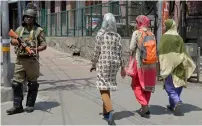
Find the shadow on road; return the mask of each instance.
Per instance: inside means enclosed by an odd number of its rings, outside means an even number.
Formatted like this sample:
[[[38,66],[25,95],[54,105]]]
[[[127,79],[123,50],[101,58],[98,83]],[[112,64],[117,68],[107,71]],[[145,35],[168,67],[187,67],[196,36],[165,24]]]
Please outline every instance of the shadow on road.
[[[164,107],[157,105],[150,105],[150,107],[149,108],[152,115],[158,115],[169,114],[173,114],[165,107]],[[192,111],[202,111],[202,108],[197,107],[197,106],[186,103],[183,103],[181,107],[181,111],[184,113],[188,113]]]
[[[84,80],[85,81],[89,81],[94,79],[97,77],[91,77],[87,78],[81,78],[75,79],[61,80],[50,80],[52,81],[46,80],[39,80],[37,81],[41,84],[39,85],[44,84],[49,84],[53,85],[57,83],[66,82],[72,82]]]
[[[53,101],[44,101],[40,102],[36,102],[35,107],[36,110],[39,110],[53,114],[50,112],[52,108],[58,107],[60,104],[59,102]]]
[[[114,113],[113,117],[114,121],[116,120],[120,120],[128,117],[134,116],[134,113],[129,111],[121,111],[119,112],[114,112]],[[117,125],[115,124],[117,123],[113,122],[112,125]],[[103,115],[103,113],[99,113],[99,115]],[[110,125],[109,123],[108,125]],[[104,120],[105,120],[105,119],[104,118]]]
[[[202,108],[198,107],[197,106],[186,103],[183,103],[182,106],[182,112],[184,113],[188,113],[192,111],[202,111]]]
[[[115,112],[114,115],[114,120],[120,120],[124,118],[131,117],[129,116],[134,116],[134,113],[129,111],[121,111],[119,112]]]
[[[114,125],[116,125],[115,121],[117,120],[126,119],[135,124],[135,122],[136,124],[138,119],[138,121],[140,120],[142,121],[138,123],[142,124],[140,125],[145,124],[143,125],[148,124],[153,125],[153,123],[152,123],[146,119],[144,118],[139,117],[139,113],[138,116],[136,116],[137,112],[137,110],[135,111],[126,111],[128,110],[124,111],[114,112],[114,118],[113,116],[114,120],[114,123],[113,121]],[[99,113],[99,115],[103,115],[103,113]],[[103,119],[105,120],[104,117]]]
[[[95,79],[95,77],[92,77],[88,78],[82,78],[76,79],[60,80],[51,80],[53,81],[40,80],[38,81],[40,85],[45,84],[47,84],[52,85],[48,87],[43,89],[39,89],[39,91],[56,90],[73,90],[90,87],[94,87],[95,84],[91,82],[91,81]],[[80,82],[80,81],[84,81],[85,82]]]
[[[149,109],[152,115],[157,115],[170,114],[170,112],[168,111],[166,107],[163,107],[159,105],[150,105]]]

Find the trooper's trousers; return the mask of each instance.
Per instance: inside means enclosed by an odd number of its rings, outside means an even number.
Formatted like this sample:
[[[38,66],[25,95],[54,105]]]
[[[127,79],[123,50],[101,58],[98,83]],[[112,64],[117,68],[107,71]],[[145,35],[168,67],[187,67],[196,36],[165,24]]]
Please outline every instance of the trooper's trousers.
[[[28,92],[26,106],[30,107],[34,107],[35,102],[37,97],[39,85],[37,82],[37,80],[39,76],[39,68],[40,70],[39,63],[33,58],[35,57],[17,57],[16,59],[14,71],[14,76],[12,80],[13,96],[14,99],[13,100],[14,106],[22,106],[23,94],[23,85],[25,82],[26,79],[28,82]]]

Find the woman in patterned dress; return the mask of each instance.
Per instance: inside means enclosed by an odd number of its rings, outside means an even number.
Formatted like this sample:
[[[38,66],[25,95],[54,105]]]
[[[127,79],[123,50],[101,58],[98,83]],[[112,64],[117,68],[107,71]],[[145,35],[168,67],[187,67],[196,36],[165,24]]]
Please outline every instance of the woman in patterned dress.
[[[96,70],[98,72],[97,75],[97,82],[96,80],[97,87],[100,91],[103,102],[103,114],[105,119],[110,123],[114,123],[113,118],[113,113],[112,104],[110,96],[110,90],[116,90],[117,88],[116,76],[118,71],[121,65],[121,73],[124,73],[124,65],[122,57],[122,53],[121,36],[117,33],[116,22],[114,15],[110,13],[108,13],[104,15],[104,17],[101,28],[97,33],[95,46],[94,53],[92,60],[92,67],[90,71]]]

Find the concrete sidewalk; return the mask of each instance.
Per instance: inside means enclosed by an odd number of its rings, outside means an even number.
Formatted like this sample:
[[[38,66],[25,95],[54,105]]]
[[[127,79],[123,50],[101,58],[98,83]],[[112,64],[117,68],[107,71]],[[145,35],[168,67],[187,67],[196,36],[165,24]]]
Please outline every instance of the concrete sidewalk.
[[[97,72],[89,73],[90,66],[90,62],[79,57],[73,58],[68,54],[59,52],[49,47],[46,51],[41,53],[41,57],[40,61],[43,66],[41,68],[41,75],[39,81],[40,85],[39,94],[36,105],[36,110],[32,113],[24,113],[8,116],[5,111],[12,106],[12,102],[8,102],[1,104],[1,115],[2,125],[107,125],[106,121],[102,119],[102,103],[99,92],[95,87],[96,73]],[[115,111],[115,121],[117,125],[140,125],[159,124],[193,125],[202,124],[202,99],[199,97],[202,96],[202,85],[198,84],[190,84],[182,93],[182,99],[184,103],[183,110],[185,112],[185,116],[181,117],[174,117],[165,107],[168,103],[168,98],[160,83],[156,87],[156,92],[152,96],[150,104],[151,118],[147,119],[141,118],[136,112],[140,107],[130,87],[130,78],[121,79],[119,72],[117,78],[119,88],[116,92],[112,92],[113,107]],[[25,105],[26,96],[23,104]]]

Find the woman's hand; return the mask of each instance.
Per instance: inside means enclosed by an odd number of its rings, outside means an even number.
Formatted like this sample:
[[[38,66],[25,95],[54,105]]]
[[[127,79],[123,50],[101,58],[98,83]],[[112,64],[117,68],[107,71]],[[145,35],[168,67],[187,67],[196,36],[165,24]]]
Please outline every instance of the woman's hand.
[[[131,85],[130,85],[132,90],[134,90],[134,84],[132,82]]]
[[[124,67],[122,67],[121,70],[121,77],[124,78],[125,78],[126,74]]]
[[[94,69],[96,72],[96,66],[94,65],[92,65],[91,69],[90,67],[90,71],[91,73]]]
[[[96,72],[96,68],[95,67],[91,67],[90,71],[91,73],[94,69]]]

